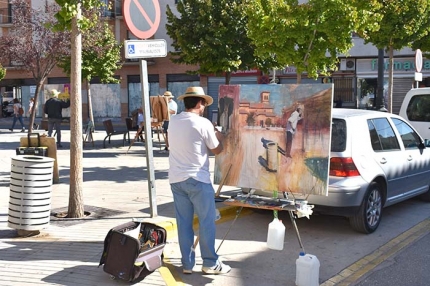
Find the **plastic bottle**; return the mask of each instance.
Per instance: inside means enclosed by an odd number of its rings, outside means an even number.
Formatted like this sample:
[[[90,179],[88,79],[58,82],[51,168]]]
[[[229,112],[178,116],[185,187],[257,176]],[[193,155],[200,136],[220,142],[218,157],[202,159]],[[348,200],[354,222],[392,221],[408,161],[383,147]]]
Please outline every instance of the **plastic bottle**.
[[[319,271],[320,263],[316,256],[309,254],[305,254],[304,252],[300,252],[299,258],[296,261],[296,286],[319,286]]]
[[[284,245],[285,229],[285,227],[282,222],[278,218],[274,218],[274,220],[269,224],[267,240],[267,244],[268,248],[276,250],[282,250]]]

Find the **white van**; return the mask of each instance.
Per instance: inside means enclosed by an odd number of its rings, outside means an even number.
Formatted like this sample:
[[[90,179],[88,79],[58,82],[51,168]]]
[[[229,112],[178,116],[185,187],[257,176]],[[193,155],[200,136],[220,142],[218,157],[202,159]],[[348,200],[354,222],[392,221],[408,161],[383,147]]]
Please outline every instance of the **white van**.
[[[418,132],[424,139],[430,139],[430,88],[418,88],[409,90],[403,100],[400,110],[399,115],[407,120]]]

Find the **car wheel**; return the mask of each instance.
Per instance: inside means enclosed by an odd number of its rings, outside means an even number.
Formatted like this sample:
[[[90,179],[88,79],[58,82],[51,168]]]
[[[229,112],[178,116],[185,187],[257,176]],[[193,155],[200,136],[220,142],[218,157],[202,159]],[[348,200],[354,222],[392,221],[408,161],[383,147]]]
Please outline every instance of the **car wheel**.
[[[370,185],[364,197],[361,205],[359,210],[357,214],[349,218],[350,224],[353,229],[359,232],[367,234],[372,233],[377,229],[380,223],[382,214],[382,193],[381,188],[378,183],[373,182]]]
[[[430,188],[427,192],[421,195],[420,194],[420,199],[427,202],[430,202]]]

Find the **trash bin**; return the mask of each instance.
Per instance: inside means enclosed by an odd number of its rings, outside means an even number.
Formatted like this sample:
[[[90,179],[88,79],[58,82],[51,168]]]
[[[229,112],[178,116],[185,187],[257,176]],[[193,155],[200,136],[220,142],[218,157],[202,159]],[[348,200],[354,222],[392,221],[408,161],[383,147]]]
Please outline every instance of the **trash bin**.
[[[53,173],[54,159],[48,157],[24,155],[22,156],[16,156],[12,157],[11,169],[10,190],[9,210],[8,217],[8,227],[19,230],[34,231],[43,229],[49,226],[51,206],[51,196]]]

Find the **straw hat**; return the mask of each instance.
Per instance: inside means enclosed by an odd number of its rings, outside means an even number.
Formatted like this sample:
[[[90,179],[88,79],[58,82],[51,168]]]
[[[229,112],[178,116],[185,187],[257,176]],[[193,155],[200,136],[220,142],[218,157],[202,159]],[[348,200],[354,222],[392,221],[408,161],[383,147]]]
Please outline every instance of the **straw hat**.
[[[186,90],[185,94],[181,95],[176,99],[181,100],[182,100],[187,97],[200,97],[206,100],[207,106],[211,105],[213,102],[213,98],[209,95],[205,95],[204,91],[202,87],[188,87]]]
[[[166,93],[165,91],[163,95],[166,97],[174,98],[174,97],[170,91],[166,91]]]
[[[52,89],[50,93],[50,96],[53,97],[59,97],[57,96],[61,93],[56,89]]]

